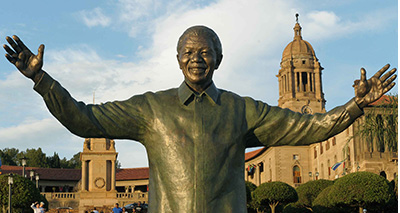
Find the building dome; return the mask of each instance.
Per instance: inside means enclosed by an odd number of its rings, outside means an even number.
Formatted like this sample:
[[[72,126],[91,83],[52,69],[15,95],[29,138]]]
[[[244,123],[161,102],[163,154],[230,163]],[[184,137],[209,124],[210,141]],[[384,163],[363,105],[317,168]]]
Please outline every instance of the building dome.
[[[290,109],[293,111],[304,113],[321,113],[325,112],[325,101],[322,89],[322,79],[321,77],[323,68],[320,64],[310,43],[302,39],[301,30],[302,29],[298,21],[298,14],[296,14],[296,23],[294,27],[294,39],[285,48],[282,55],[282,60],[280,66],[281,67],[277,75],[279,83],[279,95],[278,106]]]
[[[316,57],[315,54],[314,50],[310,43],[302,39],[301,32],[301,28],[299,23],[296,23],[295,27],[293,28],[294,30],[294,40],[287,45],[283,52],[282,57],[282,62],[287,60],[288,59],[298,58],[299,55],[302,58],[306,57],[307,59],[308,57],[312,58]]]

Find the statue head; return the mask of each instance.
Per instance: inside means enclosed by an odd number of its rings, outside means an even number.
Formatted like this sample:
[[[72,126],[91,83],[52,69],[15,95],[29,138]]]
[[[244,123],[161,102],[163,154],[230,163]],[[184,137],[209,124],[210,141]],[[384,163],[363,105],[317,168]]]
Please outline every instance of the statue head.
[[[187,29],[179,39],[177,47],[177,57],[179,65],[185,77],[185,82],[194,90],[199,93],[203,91],[211,84],[214,71],[219,67],[222,59],[222,49],[220,41],[218,37],[214,31],[204,26],[195,26]]]
[[[198,26],[193,26],[185,30],[178,40],[177,49],[178,54],[179,54],[179,50],[182,48],[183,42],[187,36],[202,36],[202,37],[211,39],[212,42],[214,46],[214,49],[217,54],[217,56],[222,58],[222,46],[218,36],[213,30],[205,26],[197,25]]]

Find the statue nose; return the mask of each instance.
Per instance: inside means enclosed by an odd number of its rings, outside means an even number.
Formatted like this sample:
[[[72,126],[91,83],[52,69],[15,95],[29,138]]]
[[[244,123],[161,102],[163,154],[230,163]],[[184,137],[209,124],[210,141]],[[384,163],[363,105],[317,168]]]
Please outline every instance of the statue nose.
[[[194,53],[196,54],[192,54],[192,56],[191,60],[195,62],[202,61],[203,60],[200,54],[201,53]]]

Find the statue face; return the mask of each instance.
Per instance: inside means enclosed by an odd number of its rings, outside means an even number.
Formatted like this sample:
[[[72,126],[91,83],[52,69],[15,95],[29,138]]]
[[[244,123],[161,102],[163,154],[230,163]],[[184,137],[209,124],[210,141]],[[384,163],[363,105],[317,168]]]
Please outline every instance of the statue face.
[[[193,89],[198,92],[202,92],[212,81],[212,77],[215,69],[217,69],[220,63],[215,52],[213,43],[211,39],[203,36],[188,35],[184,40],[182,47],[178,52],[177,56],[180,68],[185,76],[185,82]]]

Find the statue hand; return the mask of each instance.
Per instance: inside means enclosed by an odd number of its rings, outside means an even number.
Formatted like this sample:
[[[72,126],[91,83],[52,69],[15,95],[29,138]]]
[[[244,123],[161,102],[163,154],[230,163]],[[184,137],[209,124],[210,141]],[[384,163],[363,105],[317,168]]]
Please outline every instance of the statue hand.
[[[375,101],[378,99],[384,94],[394,87],[395,83],[393,81],[396,79],[397,75],[393,74],[396,72],[396,68],[394,68],[385,74],[383,75],[388,69],[391,66],[388,64],[383,67],[377,72],[370,79],[366,80],[366,72],[364,68],[361,68],[361,76],[360,80],[355,80],[353,86],[355,90],[355,100],[359,107],[362,108]]]
[[[13,64],[14,64],[19,71],[25,76],[31,79],[35,82],[39,80],[43,73],[42,68],[43,64],[44,46],[43,44],[39,46],[37,55],[33,54],[15,34],[12,39],[7,36],[6,39],[9,44],[12,48],[5,44],[3,47],[6,51],[5,57]]]

